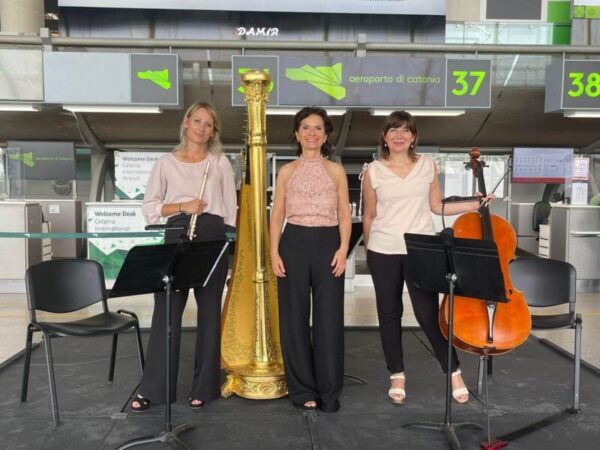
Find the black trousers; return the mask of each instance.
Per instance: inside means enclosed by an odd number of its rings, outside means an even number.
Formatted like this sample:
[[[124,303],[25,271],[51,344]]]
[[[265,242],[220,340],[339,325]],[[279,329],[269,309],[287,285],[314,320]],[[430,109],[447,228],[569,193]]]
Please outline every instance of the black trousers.
[[[194,288],[194,294],[197,305],[197,325],[195,351],[195,360],[192,386],[190,398],[206,401],[220,397],[220,319],[222,295],[227,275],[228,263],[226,255],[223,255],[206,286]],[[155,294],[154,307],[146,363],[140,387],[139,394],[154,403],[164,403],[166,398],[165,385],[166,301],[166,293]],[[182,318],[189,292],[171,292],[171,348],[170,381],[170,398],[174,403],[176,396]],[[222,217],[209,214],[203,214],[197,217],[197,241],[225,240],[225,226]],[[165,243],[174,243],[181,233],[186,233],[190,216],[178,215],[169,219],[167,226],[183,226],[183,231],[166,231]]]
[[[278,279],[280,337],[286,378],[290,398],[294,405],[300,406],[309,401],[316,401],[322,411],[333,412],[339,409],[339,397],[342,391],[344,366],[344,326],[343,322],[344,276],[334,277],[332,273],[331,261],[340,244],[339,227],[309,227],[287,224],[281,238],[279,249],[286,271],[286,277]],[[312,334],[310,326],[311,293],[312,295]]]
[[[404,372],[402,340],[402,327],[403,303],[402,298],[404,282],[406,282],[416,319],[429,340],[436,358],[439,362],[443,371],[447,373],[448,349],[448,342],[441,332],[438,324],[439,296],[437,292],[427,291],[418,288],[410,281],[410,273],[407,274],[407,255],[399,254],[383,254],[367,250],[367,262],[374,283],[380,332],[383,350],[388,370],[392,373]],[[453,348],[452,359],[452,372],[458,368],[459,364],[456,352]]]

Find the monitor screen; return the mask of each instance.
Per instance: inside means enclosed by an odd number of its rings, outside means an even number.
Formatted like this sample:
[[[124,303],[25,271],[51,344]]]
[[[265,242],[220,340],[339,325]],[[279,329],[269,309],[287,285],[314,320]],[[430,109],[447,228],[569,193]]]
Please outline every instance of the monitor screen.
[[[8,146],[6,150],[7,154],[7,171],[9,179],[16,180],[72,180],[76,178],[76,173],[75,150],[73,142],[27,141],[7,141]]]
[[[539,148],[515,147],[512,160],[512,182],[517,183],[564,183],[572,177],[572,164],[574,152],[573,148]]]

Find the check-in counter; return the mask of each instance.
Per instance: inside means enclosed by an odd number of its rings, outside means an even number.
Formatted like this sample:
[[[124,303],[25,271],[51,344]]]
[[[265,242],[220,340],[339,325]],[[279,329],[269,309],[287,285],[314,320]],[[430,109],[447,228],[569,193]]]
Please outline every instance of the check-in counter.
[[[0,283],[18,281],[21,285],[26,269],[30,266],[42,260],[42,242],[38,239],[16,238],[0,238]],[[0,232],[22,232],[26,233],[33,232],[39,233],[42,229],[42,209],[39,203],[24,201],[0,201]]]
[[[580,205],[561,205],[553,205],[550,217],[550,246],[549,250],[550,258],[562,260],[569,262],[576,268],[578,280],[600,280],[600,206]]]

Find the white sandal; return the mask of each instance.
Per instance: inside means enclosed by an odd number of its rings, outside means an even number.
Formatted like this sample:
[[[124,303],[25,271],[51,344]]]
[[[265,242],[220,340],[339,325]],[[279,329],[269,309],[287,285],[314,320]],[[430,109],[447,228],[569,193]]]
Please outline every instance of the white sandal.
[[[462,388],[457,388],[452,390],[452,395],[454,399],[457,403],[462,404],[466,403],[469,399],[469,392],[467,388],[465,387],[460,387]],[[459,369],[452,373],[452,377],[456,376],[460,376],[462,373],[460,369]],[[463,400],[459,400],[461,396],[465,396]]]
[[[405,389],[401,388],[390,388],[388,392],[388,396],[393,404],[403,404],[406,396]],[[405,380],[404,372],[390,375],[390,380],[400,379]],[[403,396],[400,398],[394,396],[396,396]]]

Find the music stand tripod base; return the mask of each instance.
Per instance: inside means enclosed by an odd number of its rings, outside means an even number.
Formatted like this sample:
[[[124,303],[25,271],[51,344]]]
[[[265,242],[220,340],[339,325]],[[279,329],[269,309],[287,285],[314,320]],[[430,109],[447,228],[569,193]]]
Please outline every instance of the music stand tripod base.
[[[118,450],[122,450],[139,445],[147,444],[156,442],[167,443],[171,445],[172,447],[184,450],[190,450],[178,437],[179,435],[188,430],[195,428],[195,426],[190,423],[185,423],[180,425],[171,431],[164,431],[153,436],[141,437],[129,440],[115,448]]]
[[[193,242],[178,239],[177,243],[160,245],[137,246],[131,249],[127,255],[111,291],[111,297],[115,297],[165,292],[166,311],[165,318],[165,417],[164,431],[154,435],[132,439],[118,446],[118,450],[155,442],[167,443],[176,448],[186,449],[188,448],[177,436],[183,432],[195,428],[191,423],[185,423],[173,429],[171,422],[170,375],[171,353],[171,301],[172,291],[188,289],[198,286],[205,286],[228,246],[227,241]]]
[[[452,450],[461,450],[462,446],[456,434],[456,429],[463,428],[471,428],[479,430],[486,430],[482,425],[472,422],[453,423],[451,412],[451,379],[452,375],[450,367],[447,367],[446,410],[444,423],[421,421],[416,421],[407,423],[401,426],[408,429],[412,428],[433,430],[438,431],[442,431],[446,436],[448,442]],[[448,273],[447,278],[449,285],[449,307],[450,311],[449,315],[452,319],[453,311],[454,284],[456,280],[456,276]],[[452,340],[448,338],[448,365],[450,366],[452,354]],[[453,329],[452,328],[453,322],[451,318],[449,321],[449,336],[452,336]]]
[[[467,427],[485,431],[483,426],[472,422],[452,423],[452,370],[454,302],[455,288],[459,295],[476,298],[490,298],[505,299],[503,280],[496,247],[493,242],[468,239],[454,238],[452,229],[445,229],[439,236],[423,235],[407,233],[404,236],[406,242],[409,267],[414,284],[421,289],[448,294],[448,334],[446,378],[446,405],[445,418],[443,423],[417,421],[404,424],[402,428],[416,428],[436,430],[444,432],[452,449],[457,450],[462,448],[456,432],[457,429]],[[493,283],[469,282],[485,279],[487,275]],[[456,288],[459,277],[463,283],[461,289]]]
[[[462,447],[455,430],[459,428],[463,428],[465,427],[480,430],[486,429],[481,425],[473,422],[451,423],[441,423],[422,421],[416,421],[402,425],[403,428],[408,428],[427,429],[437,431],[442,431],[446,436],[452,450],[460,450]]]

